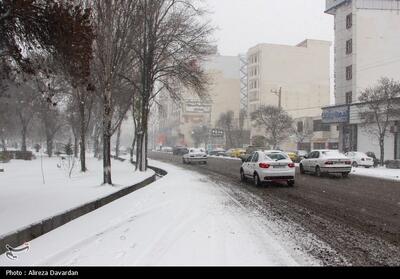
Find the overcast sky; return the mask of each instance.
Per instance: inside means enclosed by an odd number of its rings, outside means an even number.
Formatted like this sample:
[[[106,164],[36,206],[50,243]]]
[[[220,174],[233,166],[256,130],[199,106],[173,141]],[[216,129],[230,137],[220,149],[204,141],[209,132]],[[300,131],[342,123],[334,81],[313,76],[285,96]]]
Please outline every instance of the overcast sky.
[[[218,43],[219,51],[221,55],[232,55],[236,56],[240,53],[246,53],[249,48],[259,43],[273,43],[294,45],[302,41],[307,38],[333,41],[333,16],[324,14],[325,0],[205,0],[209,8],[213,13],[211,17],[213,24],[220,29],[215,32],[215,37]]]

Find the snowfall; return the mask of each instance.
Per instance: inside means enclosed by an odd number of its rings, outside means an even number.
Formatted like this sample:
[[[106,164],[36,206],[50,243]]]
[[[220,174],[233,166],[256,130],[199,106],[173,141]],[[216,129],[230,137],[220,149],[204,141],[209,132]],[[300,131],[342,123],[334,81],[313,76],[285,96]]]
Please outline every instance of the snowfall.
[[[261,216],[255,217],[250,210],[243,207],[215,183],[209,180],[206,176],[163,163],[151,161],[151,164],[168,171],[168,175],[152,184],[65,225],[45,235],[30,242],[30,249],[18,255],[18,259],[12,262],[4,255],[0,255],[0,265],[35,266],[219,266],[281,266],[320,265],[320,262],[296,248],[292,240],[273,230],[273,223]],[[23,198],[26,202],[36,193],[32,190],[26,195],[27,185],[18,192],[12,195],[13,199]],[[2,212],[2,221],[13,222],[14,218],[23,218],[23,214],[16,214],[7,206],[2,205],[9,213],[8,217]],[[51,195],[51,201],[43,199],[41,203],[60,204],[65,198],[65,193],[61,195]],[[98,190],[104,192],[112,190],[94,184],[87,189],[75,191],[89,192]],[[25,184],[17,174],[7,180],[18,179],[16,185]],[[29,168],[21,162],[19,168],[27,176],[24,170]],[[1,200],[12,198],[2,193]],[[36,211],[32,208],[19,211],[27,212]],[[16,226],[7,225],[8,229],[1,229],[6,231]],[[114,172],[114,177],[119,178],[118,172]],[[93,175],[89,181],[97,181]],[[38,208],[45,205],[35,204]],[[39,181],[34,183],[39,187]],[[12,182],[6,188],[12,187]],[[11,207],[17,210],[15,204]]]

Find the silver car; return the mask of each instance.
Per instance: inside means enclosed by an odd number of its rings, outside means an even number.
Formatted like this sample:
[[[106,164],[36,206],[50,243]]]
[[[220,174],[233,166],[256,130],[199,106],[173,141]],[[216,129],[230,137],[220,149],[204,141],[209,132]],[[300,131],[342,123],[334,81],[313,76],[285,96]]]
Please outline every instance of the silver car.
[[[208,160],[208,156],[204,149],[192,148],[190,148],[188,153],[184,155],[183,154],[182,160],[183,164],[198,163],[207,164]]]
[[[342,174],[343,177],[347,177],[350,173],[352,169],[352,161],[347,157],[343,154],[336,150],[314,150],[306,157],[300,163],[300,170],[301,174],[305,174],[307,172],[313,173],[319,177],[322,173],[337,174]]]

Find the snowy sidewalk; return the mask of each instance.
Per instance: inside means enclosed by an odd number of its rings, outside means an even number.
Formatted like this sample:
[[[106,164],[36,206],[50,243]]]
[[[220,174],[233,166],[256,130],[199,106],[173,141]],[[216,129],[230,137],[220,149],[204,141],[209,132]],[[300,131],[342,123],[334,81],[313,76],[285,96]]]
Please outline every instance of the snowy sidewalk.
[[[127,196],[61,227],[31,242],[28,253],[21,253],[17,261],[10,261],[4,255],[0,256],[0,265],[11,265],[102,266],[185,266],[222,265],[226,266],[241,265],[282,266],[311,265],[320,264],[307,255],[293,255],[294,251],[283,246],[291,241],[277,240],[282,236],[275,235],[245,209],[238,205],[216,185],[208,180],[206,176],[161,163],[150,162],[151,164],[169,171],[167,176],[148,187],[139,190]]]
[[[38,159],[31,161],[25,161],[13,160],[8,163],[2,165],[6,171],[0,174],[0,236],[5,235],[47,218],[51,217],[98,199],[109,195],[140,182],[153,175],[153,170],[146,173],[134,173],[132,165],[127,162],[123,163],[113,160],[112,163],[112,168],[115,186],[101,186],[103,172],[102,161],[92,158],[87,159],[88,172],[84,174],[79,172],[79,164],[76,168],[71,179],[69,179],[65,171],[56,167],[60,162],[60,158],[43,158],[43,165],[45,180],[44,185],[41,170],[41,161],[39,157]]]
[[[357,167],[359,168],[353,168],[352,170],[352,174],[355,175],[362,176],[371,177],[389,180],[400,181],[400,170],[398,169],[388,169],[383,167],[377,168],[371,168],[367,169],[362,167]]]

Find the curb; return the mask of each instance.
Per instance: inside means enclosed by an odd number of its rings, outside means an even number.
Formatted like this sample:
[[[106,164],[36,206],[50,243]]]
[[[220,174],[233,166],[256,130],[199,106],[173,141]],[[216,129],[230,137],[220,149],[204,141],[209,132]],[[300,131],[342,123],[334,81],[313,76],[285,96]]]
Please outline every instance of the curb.
[[[149,166],[155,173],[154,175],[139,183],[121,190],[108,196],[102,198],[88,203],[70,210],[63,213],[32,224],[20,230],[8,235],[0,236],[0,255],[8,251],[5,245],[9,245],[13,247],[19,247],[25,243],[41,236],[91,212],[134,192],[149,185],[157,180],[157,177],[161,177],[169,174],[164,170]]]

